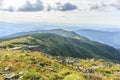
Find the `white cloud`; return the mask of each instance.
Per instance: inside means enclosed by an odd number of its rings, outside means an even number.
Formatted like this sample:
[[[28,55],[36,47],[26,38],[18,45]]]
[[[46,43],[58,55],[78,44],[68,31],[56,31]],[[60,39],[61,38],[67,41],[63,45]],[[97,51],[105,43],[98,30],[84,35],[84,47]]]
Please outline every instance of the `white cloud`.
[[[110,6],[114,7],[115,9],[120,10],[120,0],[116,0],[116,1],[110,4]]]
[[[44,9],[43,2],[39,1],[41,0],[36,0],[36,3],[33,4],[29,1],[26,2],[26,4],[19,8],[18,11],[26,12],[33,11],[40,11]]]
[[[72,4],[68,2],[64,4],[63,4],[59,2],[60,3],[56,3],[56,5],[55,10],[64,11],[69,11],[77,9],[77,6]]]
[[[120,0],[39,0],[42,2],[37,3],[36,1],[38,0],[3,0],[2,4],[0,7],[0,21],[15,22],[55,22],[66,23],[85,24],[87,23],[92,24],[119,24],[120,26]],[[66,5],[67,3],[67,7]]]
[[[4,1],[0,0],[2,4],[0,8],[1,10],[8,11],[19,11],[24,12],[43,11],[49,11],[53,10],[58,11],[69,11],[78,9],[80,11],[90,11],[88,10],[92,11],[90,10],[99,11],[106,11],[104,10],[109,11],[118,10],[119,12],[120,8],[120,0],[49,0],[51,1],[45,0],[2,0]]]
[[[3,2],[2,5],[1,5],[0,10],[3,10],[3,11],[21,11],[21,12],[45,11],[46,10],[46,11],[56,10],[56,11],[70,11],[70,10],[74,10],[77,9],[77,6],[72,4],[72,3],[69,2],[61,3],[59,1],[58,3],[60,3],[60,4],[56,4],[56,2],[52,4],[48,4],[41,1],[41,0],[27,0],[27,1],[24,1],[24,3],[20,4],[18,3],[20,0],[18,0],[18,2],[16,2],[17,0],[13,0],[10,3],[9,2],[7,2],[7,0],[3,0]],[[14,5],[15,3],[17,3],[17,5]],[[54,5],[56,5],[56,7]],[[14,4],[13,3],[14,3]]]
[[[102,0],[101,1],[97,1],[99,2],[93,4],[93,5],[90,6],[90,10],[98,10],[101,11],[99,10],[104,11],[113,11],[118,10],[119,12],[120,8],[120,0],[105,0],[107,1]]]

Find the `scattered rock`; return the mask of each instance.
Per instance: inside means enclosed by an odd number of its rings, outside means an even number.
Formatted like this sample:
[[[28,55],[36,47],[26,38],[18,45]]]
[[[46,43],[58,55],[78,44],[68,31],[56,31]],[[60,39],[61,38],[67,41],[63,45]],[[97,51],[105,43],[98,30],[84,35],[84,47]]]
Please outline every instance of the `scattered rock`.
[[[9,49],[12,50],[26,50],[35,51],[37,51],[35,50],[40,51],[40,49],[38,45],[33,46],[29,46],[25,45],[25,46],[16,47],[12,48]]]
[[[19,79],[20,80],[24,77],[22,76],[20,76]]]
[[[89,74],[85,76],[87,79],[96,80],[103,80],[107,78],[101,75],[95,74]]]
[[[5,74],[4,79],[4,80],[17,79],[19,78],[19,75],[17,75],[14,73],[10,74]]]
[[[114,64],[109,62],[104,64],[103,65],[107,67],[112,67],[113,65]]]
[[[49,68],[49,70],[53,72],[57,72],[57,70],[53,68]]]
[[[17,74],[22,75],[26,72],[25,71],[21,71]]]
[[[92,69],[87,69],[87,73],[93,73],[96,72]]]
[[[38,64],[42,67],[44,67],[46,65],[43,63]]]
[[[5,67],[4,71],[10,71],[10,67]]]
[[[91,69],[96,69],[100,68],[100,66],[92,66]]]

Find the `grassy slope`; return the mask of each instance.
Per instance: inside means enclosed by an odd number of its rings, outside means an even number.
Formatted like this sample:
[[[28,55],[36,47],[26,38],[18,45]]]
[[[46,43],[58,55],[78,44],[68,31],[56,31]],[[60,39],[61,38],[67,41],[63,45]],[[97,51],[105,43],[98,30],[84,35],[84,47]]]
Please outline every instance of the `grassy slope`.
[[[0,76],[1,80],[3,78],[4,74],[10,73],[14,73],[13,72],[17,74],[18,73],[21,71],[24,71],[25,72],[22,79],[20,80],[29,80],[27,79],[34,80],[40,80],[38,79],[34,79],[38,77],[41,78],[43,79],[41,80],[47,80],[52,79],[50,80],[54,79],[53,80],[57,77],[57,78],[61,78],[65,77],[64,73],[65,74],[70,72],[72,75],[73,71],[75,73],[77,72],[75,72],[70,68],[59,63],[55,60],[53,60],[42,54],[37,52],[31,53],[32,52],[22,51],[1,51],[0,54],[0,71],[2,74]],[[10,69],[10,70],[5,72],[5,70],[4,72],[5,67],[9,67]],[[54,71],[49,70],[52,68]],[[60,76],[57,76],[58,75]]]
[[[95,42],[93,42],[89,40],[82,40],[70,38],[63,37],[58,35],[52,34],[32,34],[34,35],[29,35],[21,37],[19,37],[11,39],[5,40],[0,43],[0,46],[14,47],[26,45],[39,45],[40,48],[42,52],[43,52],[56,56],[56,55],[63,56],[68,56],[84,58],[100,58],[109,59],[115,61],[115,60],[119,61],[120,60],[119,51],[118,51],[115,49],[109,46],[105,45]]]
[[[73,66],[74,65],[67,64],[63,64],[56,60],[46,56],[43,54],[39,52],[20,51],[13,51],[1,50],[0,53],[0,80],[3,80],[5,74],[10,74],[14,73],[17,74],[22,71],[24,72],[21,76],[20,74],[21,79],[20,80],[53,80],[109,80],[118,80],[120,77],[120,75],[116,73],[120,71],[120,67],[113,63],[110,63],[113,65],[109,67],[105,66],[102,66],[104,67],[94,69],[95,72],[93,73],[91,73],[79,71],[76,69],[72,68]],[[108,63],[101,60],[94,61],[90,60],[81,60],[75,64],[77,66],[85,68],[85,69],[90,68],[93,66],[100,66],[104,64],[106,64]],[[4,69],[9,66],[10,70],[6,71]]]

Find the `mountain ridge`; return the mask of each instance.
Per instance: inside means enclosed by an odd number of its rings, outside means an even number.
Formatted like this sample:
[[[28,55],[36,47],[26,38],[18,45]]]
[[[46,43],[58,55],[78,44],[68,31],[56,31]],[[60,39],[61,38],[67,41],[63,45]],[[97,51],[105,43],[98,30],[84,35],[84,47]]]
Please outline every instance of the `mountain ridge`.
[[[107,45],[106,45],[96,42],[91,41],[87,39],[86,41],[86,39],[84,40],[73,38],[64,37],[56,34],[48,33],[40,33],[38,34],[27,35],[23,36],[9,39],[7,39],[2,42],[1,40],[0,45],[0,47],[2,47],[6,46],[6,48],[12,48],[20,46],[24,46],[25,45],[30,46],[39,45],[39,47],[42,51],[42,52],[55,56],[69,56],[73,57],[88,58],[101,58],[115,61],[119,61],[120,59],[119,54],[120,56],[120,52],[114,48]]]

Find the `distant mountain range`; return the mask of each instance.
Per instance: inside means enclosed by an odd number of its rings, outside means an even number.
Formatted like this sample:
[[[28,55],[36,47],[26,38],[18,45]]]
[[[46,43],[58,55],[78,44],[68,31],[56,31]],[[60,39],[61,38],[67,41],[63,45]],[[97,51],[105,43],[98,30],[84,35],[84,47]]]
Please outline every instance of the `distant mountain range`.
[[[48,30],[38,30],[25,32],[16,33],[11,35],[8,35],[1,38],[11,38],[18,37],[26,35],[36,34],[41,33],[50,33],[60,35],[66,37],[72,38],[81,39],[85,40],[86,38],[79,35],[72,31],[68,31],[61,29],[52,29]]]
[[[67,56],[83,58],[100,58],[115,61],[120,61],[120,52],[116,49],[110,46],[96,42],[92,41],[77,34],[73,32],[60,29],[53,29],[53,30],[33,31],[21,33],[13,34],[15,35],[10,35],[9,38],[3,39],[1,39],[0,43],[0,47],[3,48],[13,48],[23,46],[38,46],[41,51],[48,54],[56,56]]]
[[[51,29],[49,30],[37,30],[25,32],[16,33],[11,35],[8,35],[1,38],[11,38],[15,37],[22,36],[30,34],[43,33],[51,33],[61,35],[65,37],[67,37],[74,38],[72,37],[77,38],[84,38],[81,36],[84,36],[85,39],[85,37],[91,40],[99,42],[105,44],[112,46],[116,48],[120,48],[120,31],[108,31],[110,32],[106,31],[95,30],[89,29],[81,29],[74,32],[72,31],[68,31],[61,29]],[[80,35],[81,37],[79,37]]]
[[[4,22],[0,22],[0,38],[2,38],[4,36],[16,33],[30,31],[37,30],[41,30],[52,29],[56,28],[61,27],[58,23],[56,27],[56,24],[40,23],[42,24],[38,23],[12,23]]]
[[[96,30],[109,31],[120,31],[119,25],[115,26],[116,25],[104,25],[90,24],[81,24],[77,25],[71,24],[57,23],[14,23],[4,22],[0,22],[0,38],[4,36],[16,33],[29,31],[42,30],[56,29],[60,29],[58,28],[70,31],[74,31],[82,29],[92,29]]]
[[[107,44],[116,48],[120,48],[120,32],[118,28],[118,31],[102,31],[98,30],[84,29],[79,29],[81,30],[77,30],[76,33],[85,37],[91,40],[100,42],[106,44]]]
[[[97,29],[101,31],[114,32],[120,32],[120,28],[116,28],[112,27],[114,28],[109,28]]]

